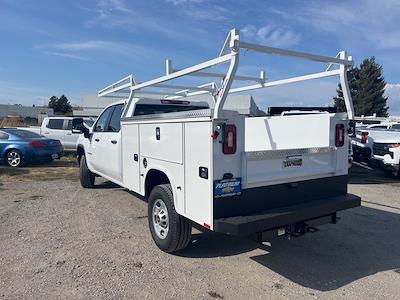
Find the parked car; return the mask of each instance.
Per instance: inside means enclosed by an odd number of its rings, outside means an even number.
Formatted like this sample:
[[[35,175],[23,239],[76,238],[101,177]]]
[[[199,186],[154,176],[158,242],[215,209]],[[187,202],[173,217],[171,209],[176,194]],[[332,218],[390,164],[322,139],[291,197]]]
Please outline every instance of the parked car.
[[[400,166],[400,129],[390,129],[388,130],[378,131],[374,131],[370,138],[370,144],[372,144],[372,150],[371,163],[375,166],[392,173],[395,175],[400,175]],[[397,126],[393,127],[397,128]]]
[[[71,133],[72,125],[72,121],[77,118],[83,119],[85,126],[91,127],[94,121],[91,117],[66,117],[60,116],[62,117],[48,117],[44,119],[40,128],[40,134],[48,138],[55,139],[59,140],[63,146],[65,152],[75,152],[77,149],[77,144],[78,136]]]
[[[54,159],[59,159],[63,154],[63,148],[59,140],[48,139],[30,131],[14,128],[0,128],[0,161],[11,167],[19,167],[25,164],[37,161],[51,161]]]

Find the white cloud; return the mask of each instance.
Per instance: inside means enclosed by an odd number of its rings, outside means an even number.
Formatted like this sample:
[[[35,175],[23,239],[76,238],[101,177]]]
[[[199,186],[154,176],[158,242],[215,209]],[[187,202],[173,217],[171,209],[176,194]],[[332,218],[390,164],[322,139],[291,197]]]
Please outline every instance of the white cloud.
[[[286,11],[274,9],[269,11],[291,22],[296,21],[306,24],[313,27],[321,33],[326,33],[333,34],[348,44],[349,41],[356,41],[363,44],[366,42],[371,46],[377,49],[391,49],[400,48],[400,32],[397,25],[399,23],[400,7],[400,1],[394,0],[384,0],[378,2],[374,0],[367,0],[363,1],[353,1],[331,2],[325,1],[321,2],[309,1],[305,2],[301,10],[296,9],[295,12]]]
[[[167,3],[172,3],[174,5],[182,5],[186,4],[201,3],[206,1],[208,0],[166,0]]]
[[[400,84],[387,84],[385,88],[385,95],[388,96],[388,101],[389,111],[390,115],[395,116],[400,116]]]
[[[88,40],[88,41],[57,43],[55,43],[35,46],[34,49],[40,50],[47,54],[52,55],[61,56],[74,59],[89,59],[89,56],[95,52],[108,53],[112,53],[123,56],[132,58],[139,57],[140,58],[160,55],[156,52],[140,46],[120,42],[99,40]]]
[[[170,21],[165,19],[161,20],[155,15],[148,11],[146,13],[138,11],[136,7],[131,7],[128,3],[122,0],[101,0],[97,2],[95,9],[87,9],[95,13],[95,17],[93,19],[86,21],[86,26],[91,27],[118,28],[130,32],[134,32],[141,29],[157,32],[169,37],[177,37],[181,36],[178,29],[173,28]]]
[[[252,25],[247,25],[249,26],[244,27],[241,31],[247,38],[252,39],[267,45],[277,47],[290,47],[295,45],[299,43],[301,39],[300,33],[296,33],[290,29],[286,28],[279,28],[273,25],[266,25],[258,28]]]
[[[49,55],[57,56],[72,59],[81,60],[85,60],[87,59],[81,56],[68,53],[59,52],[49,51],[48,51],[43,52]]]

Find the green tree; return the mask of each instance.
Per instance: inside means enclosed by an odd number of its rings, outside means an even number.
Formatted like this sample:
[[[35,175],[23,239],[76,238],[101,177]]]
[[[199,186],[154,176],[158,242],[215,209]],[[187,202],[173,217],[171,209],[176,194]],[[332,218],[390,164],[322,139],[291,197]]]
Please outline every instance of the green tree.
[[[62,115],[68,114],[72,112],[72,107],[68,99],[65,95],[61,95],[61,97],[52,96],[49,100],[49,102],[48,107],[54,109],[54,113],[57,114],[64,114]]]
[[[384,79],[382,66],[375,62],[375,58],[373,57],[364,60],[359,67],[355,67],[348,72],[348,80],[356,116],[365,115],[371,115],[375,113],[378,116],[383,117],[387,117],[388,115],[387,97],[384,95],[386,83]],[[337,95],[334,99],[334,106],[338,108],[339,111],[346,111],[342,91],[340,83],[337,91]]]

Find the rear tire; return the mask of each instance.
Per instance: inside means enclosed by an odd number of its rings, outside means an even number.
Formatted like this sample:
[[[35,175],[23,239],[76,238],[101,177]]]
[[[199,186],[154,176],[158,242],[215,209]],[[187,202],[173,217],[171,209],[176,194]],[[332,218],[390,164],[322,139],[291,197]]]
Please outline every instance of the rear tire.
[[[170,184],[164,184],[160,185],[157,185],[150,193],[148,204],[148,221],[150,230],[152,237],[158,248],[167,253],[172,253],[184,249],[189,244],[191,236],[191,231],[192,227],[189,220],[178,214],[175,210],[172,191]]]
[[[19,150],[13,149],[10,150],[6,152],[5,161],[6,165],[11,167],[15,168],[23,166],[23,158],[22,154]]]
[[[85,156],[83,155],[80,160],[80,164],[79,168],[80,182],[82,187],[87,188],[91,188],[94,186],[95,178],[95,174],[93,173],[89,170],[87,165]]]

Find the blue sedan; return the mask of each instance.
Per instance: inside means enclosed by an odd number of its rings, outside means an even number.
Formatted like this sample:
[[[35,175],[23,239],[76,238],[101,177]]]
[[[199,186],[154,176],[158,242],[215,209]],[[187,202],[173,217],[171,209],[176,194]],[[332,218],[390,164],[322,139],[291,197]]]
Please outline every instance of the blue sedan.
[[[27,163],[38,161],[50,161],[56,158],[60,158],[63,154],[63,148],[59,140],[48,139],[30,131],[13,128],[0,128],[0,162],[3,162],[7,165],[13,167],[20,167]]]

